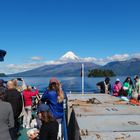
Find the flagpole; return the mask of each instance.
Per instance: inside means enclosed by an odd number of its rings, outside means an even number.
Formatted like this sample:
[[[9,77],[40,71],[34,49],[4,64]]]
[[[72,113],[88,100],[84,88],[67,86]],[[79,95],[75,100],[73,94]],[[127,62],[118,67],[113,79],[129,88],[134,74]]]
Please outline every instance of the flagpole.
[[[84,95],[84,64],[82,64],[82,95]]]

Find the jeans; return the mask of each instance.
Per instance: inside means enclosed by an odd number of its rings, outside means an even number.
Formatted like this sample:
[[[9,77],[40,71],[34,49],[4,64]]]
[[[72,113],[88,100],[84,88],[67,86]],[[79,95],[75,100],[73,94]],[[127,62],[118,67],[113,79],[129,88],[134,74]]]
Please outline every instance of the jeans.
[[[25,112],[23,118],[23,126],[30,127],[30,123],[32,114],[31,106],[27,106],[26,108],[25,106]]]

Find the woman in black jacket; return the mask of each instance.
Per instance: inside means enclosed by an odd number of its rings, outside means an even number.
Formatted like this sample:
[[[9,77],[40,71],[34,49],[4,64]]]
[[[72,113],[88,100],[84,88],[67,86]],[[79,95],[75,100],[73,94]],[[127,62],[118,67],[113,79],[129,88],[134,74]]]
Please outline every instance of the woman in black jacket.
[[[38,135],[38,139],[37,137],[37,133],[39,132],[35,132],[35,133],[30,135],[30,134],[28,135],[31,140],[57,140],[58,130],[58,123],[54,117],[52,117],[52,115],[50,111],[49,112],[49,108],[48,105],[44,104],[41,104],[38,108],[38,115],[40,119],[42,122],[42,124]]]

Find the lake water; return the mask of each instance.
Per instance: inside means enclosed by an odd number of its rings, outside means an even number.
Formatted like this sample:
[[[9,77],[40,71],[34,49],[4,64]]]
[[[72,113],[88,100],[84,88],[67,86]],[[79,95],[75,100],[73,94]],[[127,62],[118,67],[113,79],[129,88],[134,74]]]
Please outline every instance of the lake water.
[[[57,79],[61,81],[63,88],[66,92],[81,92],[81,86],[82,88],[81,79],[83,78],[79,77],[57,77]],[[49,82],[50,77],[24,77],[24,79],[27,84],[28,85],[35,86],[42,92],[47,86]],[[104,77],[100,78],[91,78],[85,77],[84,80],[84,86],[85,92],[98,92],[96,85],[96,83],[101,81],[104,80]],[[113,84],[114,83],[116,78],[119,78],[122,83],[125,80],[126,76],[119,76],[117,77],[113,77],[109,78],[111,79],[111,84]],[[3,79],[7,81],[8,80],[14,78],[12,77],[2,77]],[[133,80],[133,77],[132,78]]]

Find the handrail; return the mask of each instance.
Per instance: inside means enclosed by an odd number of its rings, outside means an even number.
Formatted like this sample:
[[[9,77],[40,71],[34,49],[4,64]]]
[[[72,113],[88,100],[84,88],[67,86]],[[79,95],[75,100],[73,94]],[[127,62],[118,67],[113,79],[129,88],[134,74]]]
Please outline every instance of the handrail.
[[[68,140],[67,129],[66,121],[65,112],[63,115],[62,124],[64,137],[64,140]]]

